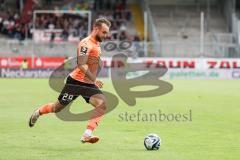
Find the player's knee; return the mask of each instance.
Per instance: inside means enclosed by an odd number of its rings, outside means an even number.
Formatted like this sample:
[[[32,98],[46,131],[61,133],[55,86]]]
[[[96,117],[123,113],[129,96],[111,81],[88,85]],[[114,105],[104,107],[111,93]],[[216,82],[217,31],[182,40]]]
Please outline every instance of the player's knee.
[[[106,104],[107,103],[103,102],[101,108],[103,111],[106,111],[107,107],[106,108]]]
[[[106,109],[106,101],[104,100],[98,100],[96,106],[97,107],[98,107],[105,111]]]
[[[54,112],[57,113],[64,109],[65,107],[65,106],[59,103],[56,103],[54,106]]]
[[[63,108],[57,107],[56,107],[54,111],[56,113],[60,112]]]

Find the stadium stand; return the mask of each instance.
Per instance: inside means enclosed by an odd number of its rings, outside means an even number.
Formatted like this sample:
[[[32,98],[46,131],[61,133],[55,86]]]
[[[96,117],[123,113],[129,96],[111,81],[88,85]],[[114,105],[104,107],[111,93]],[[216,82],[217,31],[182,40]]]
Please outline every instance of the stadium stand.
[[[216,0],[209,0],[210,4],[204,3],[208,1],[182,0],[163,0],[159,1],[155,0],[148,1],[144,0],[105,0],[101,1],[95,0],[26,0],[21,4],[13,0],[6,1],[2,0],[0,3],[0,8],[3,8],[0,13],[0,46],[5,52],[0,53],[2,55],[18,55],[19,53],[28,54],[48,55],[71,56],[75,51],[76,42],[72,43],[68,43],[71,37],[77,37],[79,40],[87,35],[88,29],[87,17],[64,14],[59,15],[47,13],[41,14],[37,14],[35,21],[33,23],[33,10],[40,10],[75,11],[86,11],[90,10],[92,14],[92,19],[99,17],[107,17],[112,23],[111,34],[108,39],[117,43],[124,40],[133,41],[134,44],[130,52],[138,52],[137,56],[183,57],[238,57],[239,31],[237,25],[238,17],[231,17],[235,7],[232,1],[221,0],[218,4]],[[32,41],[33,25],[38,29],[51,29],[60,30],[60,36],[63,40],[59,40],[56,35],[51,33],[51,37],[47,44],[38,42],[37,45]],[[204,11],[204,40],[200,42],[201,33],[200,29],[201,23],[200,15]],[[202,43],[205,51],[201,53],[201,42]],[[147,13],[147,20],[144,19],[144,13]],[[107,57],[113,54],[104,52]]]
[[[150,5],[150,9],[152,12],[153,19],[158,32],[158,35],[161,42],[162,46],[170,46],[175,45],[174,52],[172,47],[166,47],[166,50],[161,51],[169,54],[166,56],[174,56],[176,53],[180,56],[189,56],[189,52],[193,56],[199,56],[199,46],[192,42],[200,41],[200,31],[201,21],[200,16],[201,12],[208,13],[207,17],[205,21],[205,32],[204,43],[207,45],[212,45],[215,43],[233,43],[233,39],[231,33],[228,32],[227,27],[227,22],[222,14],[221,9],[216,6],[211,6],[211,10],[208,12],[205,6],[194,5],[180,4],[175,5]],[[212,47],[207,47],[205,51],[208,56],[212,56],[210,55],[219,51],[213,50]],[[223,54],[217,56],[221,57],[226,56]],[[208,16],[209,14],[209,20]]]

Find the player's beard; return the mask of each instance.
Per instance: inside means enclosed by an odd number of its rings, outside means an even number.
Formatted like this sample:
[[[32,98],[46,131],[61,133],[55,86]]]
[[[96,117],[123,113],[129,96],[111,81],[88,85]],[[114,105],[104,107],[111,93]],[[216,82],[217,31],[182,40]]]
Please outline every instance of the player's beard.
[[[101,37],[98,35],[96,35],[96,39],[98,42],[102,42],[103,41]]]

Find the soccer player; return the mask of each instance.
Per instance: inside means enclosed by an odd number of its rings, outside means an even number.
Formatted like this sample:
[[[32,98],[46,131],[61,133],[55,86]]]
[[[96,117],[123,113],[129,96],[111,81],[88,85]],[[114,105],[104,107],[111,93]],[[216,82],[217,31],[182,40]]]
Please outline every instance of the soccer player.
[[[105,97],[99,88],[102,88],[103,84],[100,80],[96,80],[97,74],[99,67],[101,51],[100,47],[100,43],[107,37],[111,24],[106,18],[100,18],[95,20],[92,31],[90,35],[79,42],[77,50],[77,66],[70,74],[67,78],[66,83],[62,90],[61,94],[59,96],[57,101],[53,103],[49,103],[42,106],[35,110],[31,116],[29,122],[29,126],[33,127],[39,117],[45,114],[51,113],[55,113],[59,112],[70,103],[74,100],[80,95],[84,98],[86,102],[91,104],[95,108],[89,121],[88,122],[86,129],[81,138],[81,142],[96,143],[100,138],[92,135],[93,130],[97,127],[103,115],[106,110],[106,101]]]

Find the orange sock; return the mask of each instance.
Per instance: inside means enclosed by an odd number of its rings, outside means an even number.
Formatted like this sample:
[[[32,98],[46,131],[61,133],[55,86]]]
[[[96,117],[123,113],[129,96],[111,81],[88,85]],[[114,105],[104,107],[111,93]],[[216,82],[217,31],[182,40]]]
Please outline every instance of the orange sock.
[[[47,114],[53,112],[53,103],[50,103],[46,104],[40,107],[39,110],[40,115]]]
[[[102,118],[105,112],[105,110],[104,110],[100,107],[96,107],[93,111],[91,118],[88,123],[87,128],[88,129],[92,130],[92,131],[97,127],[100,122],[100,121]]]

